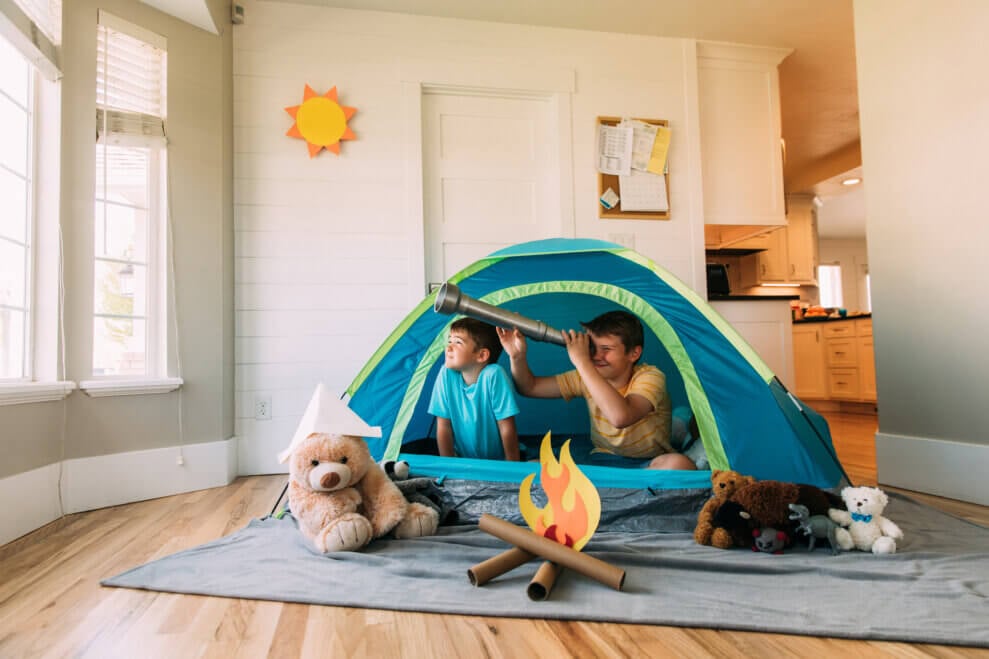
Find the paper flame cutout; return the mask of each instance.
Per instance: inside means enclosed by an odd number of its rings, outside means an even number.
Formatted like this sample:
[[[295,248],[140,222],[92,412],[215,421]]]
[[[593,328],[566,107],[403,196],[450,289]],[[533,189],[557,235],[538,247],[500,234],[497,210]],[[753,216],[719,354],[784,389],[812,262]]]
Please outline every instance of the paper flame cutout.
[[[554,456],[550,439],[551,435],[548,431],[542,441],[540,449],[540,483],[548,499],[546,506],[540,509],[534,504],[531,494],[531,487],[536,474],[529,475],[521,484],[519,494],[519,506],[523,517],[533,532],[579,551],[583,548],[593,535],[599,523],[601,510],[599,493],[596,488],[577,466],[571,456],[568,439],[561,448],[559,462]]]

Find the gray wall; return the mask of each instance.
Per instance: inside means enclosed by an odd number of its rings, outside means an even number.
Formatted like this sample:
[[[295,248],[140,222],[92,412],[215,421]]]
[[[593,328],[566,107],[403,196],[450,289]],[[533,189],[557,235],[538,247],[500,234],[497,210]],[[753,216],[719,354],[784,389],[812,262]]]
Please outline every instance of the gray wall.
[[[881,482],[935,491],[959,498],[989,497],[984,474],[989,464],[989,438],[985,415],[989,357],[985,336],[989,325],[984,252],[989,239],[985,192],[989,169],[989,87],[986,83],[989,43],[984,36],[989,20],[989,4],[980,0],[952,0],[935,4],[922,0],[855,0],[855,24],[864,175],[866,179],[867,235],[873,302],[879,413],[879,475]],[[943,469],[961,454],[961,471]]]
[[[66,379],[78,381],[90,378],[93,225],[96,24],[98,8],[167,37],[168,43],[168,131],[177,300],[183,385],[181,406],[184,444],[217,441],[233,436],[233,366],[232,63],[232,37],[227,17],[228,1],[210,0],[210,9],[223,33],[219,37],[173,18],[135,0],[74,0],[63,3],[63,34],[61,215],[65,264]],[[0,430],[5,456],[0,463],[0,478],[67,459],[179,445],[179,392],[157,395],[90,398],[77,390],[64,402],[0,407]],[[62,442],[63,413],[65,417],[64,453]]]

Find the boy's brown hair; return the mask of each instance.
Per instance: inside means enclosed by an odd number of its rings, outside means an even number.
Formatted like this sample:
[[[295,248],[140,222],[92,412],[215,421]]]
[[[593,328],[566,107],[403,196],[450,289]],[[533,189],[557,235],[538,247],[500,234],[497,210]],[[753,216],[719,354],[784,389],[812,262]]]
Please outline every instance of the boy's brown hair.
[[[579,323],[585,330],[597,335],[614,335],[621,339],[627,352],[637,347],[642,347],[644,343],[644,331],[640,320],[634,315],[626,311],[614,310],[600,315],[589,321]]]
[[[459,330],[465,332],[477,345],[479,349],[487,349],[489,353],[487,364],[496,363],[503,352],[503,348],[493,325],[470,317],[463,317],[451,324],[450,330]]]

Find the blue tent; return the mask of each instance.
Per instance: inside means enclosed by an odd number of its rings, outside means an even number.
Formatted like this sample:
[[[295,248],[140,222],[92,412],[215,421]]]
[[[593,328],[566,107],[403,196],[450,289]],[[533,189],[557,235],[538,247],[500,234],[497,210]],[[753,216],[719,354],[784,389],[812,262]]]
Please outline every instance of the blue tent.
[[[579,328],[579,322],[620,307],[637,315],[644,322],[645,342],[642,360],[663,370],[674,406],[688,406],[694,414],[711,469],[733,469],[753,477],[834,487],[844,474],[836,458],[826,421],[787,391],[756,353],[719,314],[675,276],[637,252],[612,243],[585,239],[550,239],[521,244],[497,251],[463,270],[450,279],[466,295],[540,321],[557,329]],[[433,418],[426,412],[435,376],[442,365],[447,329],[457,317],[435,313],[431,294],[400,323],[360,372],[347,391],[350,407],[371,425],[383,427],[383,438],[367,440],[375,458],[407,458],[417,472],[433,475],[494,480],[519,480],[534,469],[532,464],[403,455],[402,445],[433,434]],[[551,430],[554,438],[586,437],[589,429],[586,408],[581,401],[520,399],[519,434],[539,437]],[[582,466],[597,485],[664,488],[709,487],[710,472],[667,472]],[[551,374],[572,368],[563,347],[529,340],[529,361],[535,374]]]

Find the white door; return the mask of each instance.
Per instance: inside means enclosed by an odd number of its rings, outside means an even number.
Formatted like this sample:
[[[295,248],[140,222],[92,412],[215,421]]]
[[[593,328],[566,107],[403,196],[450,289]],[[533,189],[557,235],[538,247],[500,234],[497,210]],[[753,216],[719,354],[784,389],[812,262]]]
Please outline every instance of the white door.
[[[561,235],[560,186],[556,117],[552,100],[548,98],[477,94],[426,92],[423,97],[423,193],[425,242],[425,268],[428,285],[434,287],[476,260],[498,249],[515,243]]]

